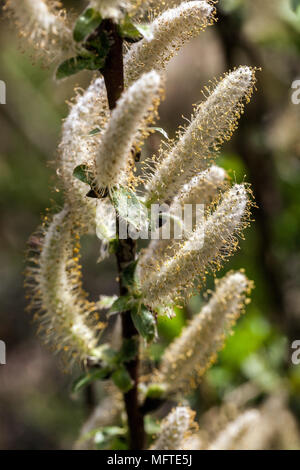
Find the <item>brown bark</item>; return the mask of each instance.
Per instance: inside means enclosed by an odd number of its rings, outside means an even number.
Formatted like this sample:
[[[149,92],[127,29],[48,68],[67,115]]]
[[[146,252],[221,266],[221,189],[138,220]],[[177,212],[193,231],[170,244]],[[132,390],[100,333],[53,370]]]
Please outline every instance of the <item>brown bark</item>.
[[[110,20],[104,20],[101,24],[101,26],[108,36],[111,44],[110,50],[106,59],[105,67],[101,71],[104,77],[110,110],[114,109],[118,100],[124,89],[123,50],[123,39],[118,35],[117,26]],[[144,419],[139,406],[138,397],[139,361],[138,354],[135,359],[127,363],[127,369],[130,376],[134,383],[133,388],[124,394],[124,398],[128,421],[130,448],[132,450],[139,450],[144,448],[145,437],[144,424]],[[120,295],[125,295],[129,292],[122,282],[122,273],[127,266],[135,260],[136,246],[136,242],[128,237],[126,240],[119,240],[116,255],[119,275]],[[138,335],[131,318],[131,311],[122,312],[122,322],[123,338],[127,339]]]

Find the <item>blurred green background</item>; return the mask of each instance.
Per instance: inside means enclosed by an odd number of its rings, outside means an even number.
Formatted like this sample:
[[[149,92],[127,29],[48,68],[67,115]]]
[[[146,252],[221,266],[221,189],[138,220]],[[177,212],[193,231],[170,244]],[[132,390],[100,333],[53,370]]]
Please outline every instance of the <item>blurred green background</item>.
[[[299,131],[300,105],[291,104],[292,82],[300,77],[300,2],[287,0],[223,0],[219,2],[219,21],[198,38],[183,48],[171,62],[167,71],[166,100],[161,104],[159,125],[173,137],[178,125],[184,123],[183,116],[189,117],[193,104],[201,100],[201,89],[210,80],[236,65],[247,64],[263,68],[258,74],[257,89],[233,140],[223,147],[218,163],[228,169],[233,181],[249,181],[252,185],[258,207],[253,212],[254,221],[241,242],[241,249],[225,267],[224,272],[232,268],[244,267],[248,276],[255,281],[256,287],[246,314],[238,323],[235,334],[229,339],[216,364],[208,373],[202,384],[191,396],[192,404],[199,414],[220,403],[242,384],[253,384],[256,388],[255,401],[281,390],[291,411],[298,421],[300,414],[300,367],[291,364],[291,342],[300,338],[300,144]],[[55,157],[60,135],[61,120],[65,117],[76,86],[85,88],[91,79],[91,74],[84,72],[65,82],[56,84],[53,79],[53,69],[41,69],[31,58],[27,47],[17,37],[16,31],[2,14],[0,32],[0,77],[7,85],[7,105],[0,105],[0,198],[1,202],[0,235],[1,310],[0,315],[0,338],[7,344],[7,366],[0,366],[0,449],[47,449],[70,448],[89,410],[84,396],[71,394],[72,377],[65,375],[58,366],[58,361],[41,344],[35,333],[36,329],[25,309],[22,274],[27,239],[36,228],[45,209],[62,203],[55,172]],[[84,284],[92,298],[117,292],[113,259],[98,265],[94,262],[99,248],[97,240],[90,238],[83,242]],[[199,310],[202,300],[201,296],[193,298],[187,311],[178,311],[176,319],[160,321],[161,342],[152,347],[153,358],[158,359],[164,346],[175,337],[191,315]],[[144,157],[157,149],[161,136],[154,134],[145,145]],[[64,1],[66,7],[82,11],[85,1]],[[208,287],[214,286],[210,278]]]

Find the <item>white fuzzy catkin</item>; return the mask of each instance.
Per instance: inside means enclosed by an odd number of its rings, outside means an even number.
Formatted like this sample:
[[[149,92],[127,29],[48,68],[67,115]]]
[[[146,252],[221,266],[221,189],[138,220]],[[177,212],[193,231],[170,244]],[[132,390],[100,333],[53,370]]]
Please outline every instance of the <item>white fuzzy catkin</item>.
[[[248,410],[242,414],[234,421],[227,426],[220,434],[216,439],[208,448],[208,450],[239,450],[238,444],[241,438],[252,430],[256,426],[260,427],[261,413],[257,410]]]
[[[213,165],[212,167],[196,176],[187,184],[183,186],[178,194],[174,199],[170,207],[170,214],[174,214],[177,215],[179,213],[178,208],[184,208],[184,205],[192,205],[203,204],[204,206],[208,206],[216,199],[218,195],[226,186],[227,173],[223,168]],[[176,241],[171,233],[170,239],[152,239],[147,248],[143,252],[140,258],[138,270],[139,270],[141,265],[153,264],[162,264],[166,257],[171,256],[172,251],[176,250]],[[193,223],[195,226],[195,221],[193,217]],[[186,234],[183,233],[184,239]]]
[[[144,75],[127,90],[123,93],[111,115],[110,119],[102,135],[100,145],[97,151],[96,168],[96,181],[98,188],[110,188],[126,182],[128,171],[132,165],[132,153],[133,143],[137,144],[136,139],[139,138],[140,129],[147,126],[144,125],[154,105],[154,101],[158,99],[160,87],[160,77],[154,70]]]
[[[248,212],[249,199],[247,189],[244,184],[236,184],[224,194],[215,211],[207,217],[206,221],[194,230],[191,237],[181,245],[176,253],[161,265],[156,266],[154,261],[154,270],[148,265],[139,267],[140,287],[145,303],[150,305],[154,308],[160,304],[168,304],[176,302],[183,296],[188,296],[193,292],[194,282],[196,278],[203,282],[209,269],[215,270],[220,268],[223,260],[237,248],[237,241],[234,235],[239,233],[245,226]]]
[[[79,235],[76,231],[76,224],[72,217],[68,208],[64,208],[60,213],[55,215],[47,228],[43,232],[41,242],[39,234],[35,236],[38,241],[38,250],[32,247],[29,260],[31,264],[27,270],[25,286],[30,290],[31,303],[30,308],[35,311],[35,318],[40,324],[39,331],[44,337],[46,343],[50,343],[55,352],[62,352],[68,359],[68,368],[70,368],[75,360],[84,361],[89,357],[97,355],[98,331],[103,328],[104,324],[99,322],[95,304],[88,301],[81,285],[81,270],[79,264]]]
[[[174,199],[171,206],[175,205],[194,204],[202,204],[207,205],[211,204],[218,194],[224,187],[226,183],[227,174],[224,169],[216,165],[212,165],[210,168],[200,173],[189,181],[189,182],[182,187]]]
[[[101,137],[101,131],[109,117],[105,87],[103,78],[97,78],[91,82],[90,86],[82,94],[78,94],[75,101],[71,106],[69,114],[63,123],[62,138],[59,147],[58,173],[62,180],[68,203],[88,228],[92,228],[95,224],[96,207],[99,202],[97,200],[85,197],[90,187],[73,176],[73,172],[76,166],[83,164],[90,166],[94,164],[98,149]],[[95,129],[99,129],[99,134],[90,137],[89,133]]]
[[[193,1],[191,2],[184,2],[177,8],[168,10],[156,19],[151,25],[152,39],[145,38],[131,47],[125,58],[125,62],[124,66],[126,83],[128,85],[136,80],[144,73],[154,69],[159,71],[165,68],[166,64],[186,41],[195,37],[209,25],[213,23],[213,18],[214,8],[205,1]]]
[[[160,368],[157,375],[151,380],[165,384],[167,393],[175,393],[179,390],[187,388],[193,387],[197,381],[212,364],[215,361],[217,352],[221,349],[224,344],[227,335],[230,333],[235,322],[243,310],[245,306],[247,295],[253,285],[242,272],[229,272],[225,277],[220,280],[216,281],[216,289],[209,301],[182,332],[180,336],[173,341],[165,351]]]
[[[162,421],[161,426],[161,430],[159,435],[157,439],[151,447],[151,450],[182,450],[183,445],[184,441],[187,436],[189,432],[191,427],[194,425],[193,421],[195,413],[187,406],[178,406],[170,412],[166,418]]]
[[[190,124],[166,157],[163,158],[156,168],[153,175],[146,185],[147,193],[146,197],[149,205],[157,200],[161,202],[167,201],[177,194],[180,189],[195,173],[205,170],[223,142],[230,139],[237,126],[237,122],[243,110],[243,101],[249,101],[255,80],[255,71],[247,66],[242,66],[229,73],[219,82],[206,100],[197,107]]]
[[[65,52],[71,49],[73,41],[71,29],[67,26],[65,14],[64,10],[58,9],[59,2],[55,1],[35,0],[7,0],[4,7],[7,11],[13,15],[16,21],[17,27],[19,28],[21,36],[26,37],[37,51],[38,55],[46,57],[50,60],[57,59]]]

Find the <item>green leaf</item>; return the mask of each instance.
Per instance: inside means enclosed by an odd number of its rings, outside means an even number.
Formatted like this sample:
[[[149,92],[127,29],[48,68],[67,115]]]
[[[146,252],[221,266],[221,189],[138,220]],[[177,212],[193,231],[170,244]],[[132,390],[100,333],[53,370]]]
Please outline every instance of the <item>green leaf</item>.
[[[123,271],[122,276],[122,281],[123,285],[129,289],[131,289],[135,287],[135,272],[137,264],[138,261],[136,260],[128,265]]]
[[[92,181],[92,177],[88,166],[84,164],[81,164],[75,168],[73,172],[73,176],[82,182],[87,183],[85,184],[91,185]]]
[[[130,295],[125,295],[127,296],[122,296],[115,300],[108,313],[111,315],[115,313],[121,313],[126,311],[130,309],[132,305],[133,299]]]
[[[101,358],[105,364],[112,369],[115,369],[119,364],[120,360],[120,356],[119,352],[113,349],[107,344],[106,345],[105,344],[101,353]]]
[[[153,39],[153,35],[150,24],[141,24],[132,22],[130,16],[126,15],[123,21],[119,26],[119,30],[120,34],[123,38],[134,42],[138,41],[144,37],[148,40]]]
[[[116,188],[112,191],[112,202],[116,210],[121,217],[131,225],[134,229],[139,230],[147,230],[149,226],[149,217],[148,210],[144,204],[136,195],[131,189],[120,187]]]
[[[161,133],[168,141],[169,139],[169,137],[167,133],[163,128],[155,127],[149,127],[148,129],[153,131]]]
[[[112,375],[112,379],[117,387],[124,393],[127,393],[133,386],[133,382],[128,372],[124,366],[121,366],[120,368],[115,371]]]
[[[66,60],[60,64],[56,72],[56,79],[60,80],[75,74],[83,70],[99,70],[104,66],[105,62],[105,56],[101,56],[91,53],[88,54],[80,55],[76,56],[78,57],[73,57]]]
[[[105,367],[101,369],[97,369],[91,372],[86,373],[80,376],[74,383],[72,387],[72,391],[76,393],[77,392],[91,383],[97,380],[104,380],[108,378],[111,374],[111,370],[109,367]]]
[[[163,397],[165,393],[165,386],[161,384],[151,384],[148,388],[146,393],[146,397],[148,398],[155,399],[159,399]]]
[[[124,362],[129,362],[135,358],[137,356],[139,347],[139,342],[138,337],[131,337],[133,338],[125,339],[123,342],[120,352],[121,361]]]
[[[94,129],[87,134],[91,136],[99,134],[101,131],[101,129],[100,128],[96,128]]]
[[[134,42],[139,41],[143,36],[138,30],[132,22],[129,16],[127,15],[126,15],[123,21],[119,26],[119,33],[124,39],[131,40]]]
[[[114,238],[112,239],[110,239],[109,242],[108,250],[110,254],[114,254],[116,253],[118,249],[119,243],[118,239]]]
[[[79,17],[76,22],[73,32],[73,37],[76,42],[81,42],[89,35],[98,27],[102,20],[100,13],[92,8],[87,8]]]
[[[145,338],[147,342],[151,342],[154,338],[156,334],[156,322],[154,317],[151,311],[147,307],[143,305],[137,306],[133,309],[131,314],[133,322],[138,332]]]

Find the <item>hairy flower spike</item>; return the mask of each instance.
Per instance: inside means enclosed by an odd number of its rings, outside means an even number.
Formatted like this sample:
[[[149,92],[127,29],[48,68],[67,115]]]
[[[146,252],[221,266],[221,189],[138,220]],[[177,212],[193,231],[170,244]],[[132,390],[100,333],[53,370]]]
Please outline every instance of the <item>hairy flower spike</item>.
[[[180,137],[176,144],[157,166],[153,175],[146,185],[148,205],[157,200],[163,202],[173,197],[180,189],[195,173],[205,170],[223,142],[230,139],[234,131],[237,127],[237,123],[243,110],[243,101],[249,101],[255,80],[254,70],[247,66],[242,66],[226,75],[212,91],[208,90],[210,94],[207,99],[198,106],[190,124]]]
[[[140,77],[142,73],[148,72],[152,69],[160,70],[164,69],[167,63],[173,56],[176,51],[188,40],[196,36],[210,24],[212,24],[214,8],[205,1],[193,1],[189,2],[184,2],[177,8],[165,12],[152,23],[151,28],[153,38],[149,40],[145,38],[131,47],[125,59],[125,77],[127,86]]]
[[[184,185],[178,194],[174,199],[170,207],[170,214],[178,214],[178,208],[182,209],[186,205],[194,205],[201,204],[205,206],[210,206],[213,201],[217,199],[219,193],[225,189],[227,183],[226,181],[227,175],[225,170],[215,165],[214,165],[207,170],[194,177],[188,184]],[[178,241],[176,241],[171,233],[170,239],[165,239],[161,238],[151,240],[147,248],[140,257],[139,266],[150,264],[154,266],[161,265],[167,257],[173,256],[177,248]],[[197,223],[193,219],[193,226]]]
[[[190,182],[184,185],[174,199],[172,205],[198,204],[210,205],[215,199],[220,191],[225,188],[227,175],[224,169],[213,164],[210,168],[202,172],[190,180]]]
[[[59,148],[58,173],[62,179],[62,181],[68,203],[77,214],[81,221],[90,229],[95,225],[96,208],[99,201],[85,196],[91,187],[80,181],[73,176],[73,172],[76,166],[83,164],[90,166],[94,164],[100,143],[100,130],[103,129],[109,117],[104,81],[101,77],[93,80],[87,90],[82,94],[78,94],[75,103],[71,106],[69,114],[63,124],[62,139]],[[96,129],[99,129],[99,133],[95,135],[88,135]]]
[[[194,385],[197,379],[201,378],[204,373],[212,364],[215,361],[217,352],[221,349],[224,344],[226,338],[235,322],[244,308],[246,300],[246,296],[250,291],[252,284],[242,272],[230,272],[222,279],[216,282],[216,289],[209,301],[202,309],[201,312],[194,317],[191,322],[166,350],[157,377],[152,380],[165,384],[167,393],[172,393]]]
[[[261,415],[259,411],[255,410],[249,410],[240,415],[237,419],[228,425],[220,434],[213,443],[209,446],[208,450],[239,450],[238,444],[241,438],[249,432],[256,425],[260,426]]]
[[[27,38],[37,51],[39,56],[45,57],[49,60],[57,59],[65,52],[72,48],[72,34],[71,30],[67,25],[65,14],[64,10],[59,9],[60,3],[56,1],[38,0],[6,0],[4,8],[15,17],[17,27],[20,29],[21,36]]]
[[[131,152],[134,143],[137,148],[142,143],[137,141],[143,137],[140,134],[140,130],[146,127],[145,125],[147,118],[153,110],[155,104],[158,100],[160,88],[160,77],[154,70],[151,73],[145,74],[126,91],[123,94],[118,102],[104,131],[101,140],[100,146],[97,152],[96,167],[96,179],[98,188],[111,188],[119,184],[125,183],[129,168],[132,163],[132,156]]]
[[[150,450],[182,450],[183,445],[184,441],[189,433],[190,429],[195,426],[194,419],[195,413],[189,407],[185,406],[179,406],[172,410],[169,414],[161,423],[161,430],[159,436],[152,446]]]
[[[29,261],[32,265],[27,268],[26,281],[25,285],[29,289],[31,301],[30,308],[35,311],[35,319],[40,322],[39,332],[45,337],[45,343],[51,343],[55,352],[63,352],[68,358],[68,369],[76,359],[84,362],[88,357],[97,355],[98,331],[105,326],[99,322],[96,312],[96,305],[86,299],[86,294],[82,291],[81,278],[81,272],[79,264],[79,235],[76,231],[76,223],[70,214],[69,209],[65,208],[58,214],[54,216],[52,221],[44,231],[43,240],[38,236],[31,238],[31,251]]]
[[[245,185],[237,184],[225,193],[215,211],[208,216],[204,224],[197,227],[188,240],[184,242],[175,254],[154,270],[149,265],[141,266],[139,272],[141,287],[145,302],[155,308],[160,304],[168,304],[180,299],[182,295],[186,297],[192,294],[194,286],[194,280],[199,277],[200,281],[204,282],[208,268],[215,270],[220,268],[222,260],[237,248],[237,241],[234,235],[238,233],[247,225],[248,207],[250,203]]]

